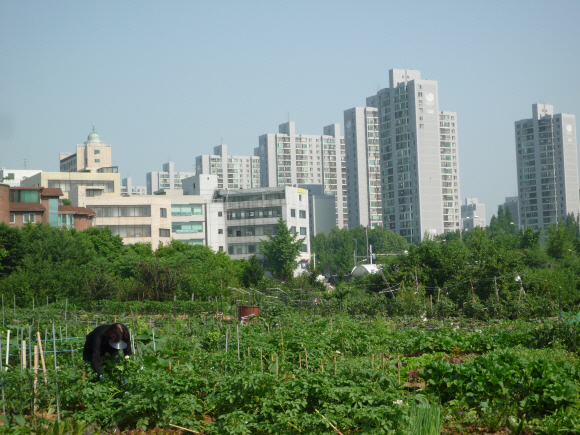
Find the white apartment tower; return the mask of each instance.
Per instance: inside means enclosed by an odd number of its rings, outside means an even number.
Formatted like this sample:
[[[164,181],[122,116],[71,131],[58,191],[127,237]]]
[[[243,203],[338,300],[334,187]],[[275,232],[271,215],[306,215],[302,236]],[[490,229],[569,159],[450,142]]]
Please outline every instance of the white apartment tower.
[[[248,189],[260,187],[260,158],[257,156],[229,156],[227,150],[227,145],[224,144],[214,147],[214,155],[203,155],[196,157],[196,170],[198,174],[214,174],[218,175],[218,189]],[[224,180],[224,174],[228,175]]]
[[[151,195],[160,190],[167,190],[182,189],[182,180],[195,175],[195,172],[176,172],[174,168],[174,162],[170,162],[163,164],[163,172],[150,172],[146,174],[147,195]]]
[[[439,112],[438,81],[421,79],[420,70],[393,69],[389,71],[390,86],[367,98],[367,107],[378,108],[382,182],[383,225],[404,237],[410,242],[414,239],[422,240],[425,234],[432,236],[460,229],[460,192],[457,115],[453,112]]]
[[[334,195],[336,199],[336,208],[335,219],[337,227],[342,228],[348,225],[345,148],[344,137],[340,136],[340,124],[334,124],[324,127],[322,135],[315,135],[295,134],[295,122],[289,122],[279,125],[279,134],[265,134],[259,137],[259,145],[255,150],[255,155],[260,156],[260,178],[262,187],[295,186],[306,184],[323,184],[324,195]]]
[[[360,225],[374,227],[383,225],[381,189],[381,174],[379,140],[379,128],[378,109],[374,107],[355,107],[344,112],[344,121],[346,129],[345,143],[346,147],[348,206],[348,228],[354,228]]]
[[[553,106],[545,104],[532,104],[533,118],[515,121],[515,132],[517,161],[520,228],[531,227],[536,230],[564,219],[572,212],[576,217],[580,209],[576,129],[575,116],[570,114],[554,114]]]

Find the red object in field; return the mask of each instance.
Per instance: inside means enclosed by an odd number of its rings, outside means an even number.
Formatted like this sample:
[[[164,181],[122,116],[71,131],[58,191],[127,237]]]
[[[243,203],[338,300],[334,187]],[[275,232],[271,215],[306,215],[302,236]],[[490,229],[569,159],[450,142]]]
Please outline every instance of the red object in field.
[[[257,322],[259,316],[260,310],[260,306],[238,306],[238,320],[244,325],[253,322]]]

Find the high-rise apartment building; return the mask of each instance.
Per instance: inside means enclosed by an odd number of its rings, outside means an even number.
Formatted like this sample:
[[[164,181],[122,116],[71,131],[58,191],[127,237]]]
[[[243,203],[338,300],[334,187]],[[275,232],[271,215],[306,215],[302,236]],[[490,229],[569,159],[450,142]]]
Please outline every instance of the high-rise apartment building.
[[[477,198],[465,198],[465,204],[461,204],[462,231],[469,231],[476,227],[486,228],[485,204],[479,203]]]
[[[214,147],[214,155],[203,155],[196,157],[196,172],[199,174],[218,174],[218,189],[247,189],[260,187],[260,160],[259,156],[234,156],[228,155],[227,149],[227,145],[224,144]]]
[[[163,164],[163,172],[150,172],[146,174],[147,195],[151,195],[160,190],[177,189],[182,189],[182,180],[195,175],[195,172],[175,172],[174,167],[174,162],[170,162]]]
[[[521,220],[520,217],[519,196],[513,197],[506,197],[503,205],[504,213],[509,209],[516,230],[519,231],[520,229],[520,224]]]
[[[575,116],[570,114],[554,114],[553,106],[545,104],[532,104],[533,118],[515,121],[515,133],[517,160],[519,205],[520,209],[520,228],[532,227],[537,230],[564,219],[571,213],[578,215],[580,206],[576,130]]]
[[[104,143],[101,139],[98,133],[96,133],[93,124],[93,131],[89,134],[86,143],[76,146],[76,153],[72,154],[66,153],[60,153],[60,172],[74,172],[107,167],[111,167],[112,163],[111,146]]]
[[[344,112],[344,121],[346,129],[345,141],[347,169],[348,224],[349,228],[354,228],[360,225],[373,227],[382,226],[381,169],[380,162],[378,109],[374,107],[355,107]]]
[[[121,180],[121,196],[138,196],[147,194],[147,190],[145,186],[134,186],[132,183],[132,177],[128,177]]]
[[[259,144],[254,153],[260,157],[260,178],[262,187],[295,186],[302,184],[322,184],[325,195],[332,195],[336,196],[335,218],[336,224],[340,229],[348,225],[345,148],[344,137],[340,136],[340,124],[334,124],[324,127],[322,135],[315,135],[295,134],[295,122],[288,122],[280,125],[278,134],[265,134],[259,137]]]
[[[426,233],[431,236],[460,229],[460,192],[457,115],[453,112],[439,112],[438,81],[421,79],[420,72],[416,70],[394,69],[389,71],[390,86],[381,90],[375,95],[367,98],[367,107],[374,107],[378,109],[382,179],[383,226],[404,236],[410,243],[413,239],[422,239]]]

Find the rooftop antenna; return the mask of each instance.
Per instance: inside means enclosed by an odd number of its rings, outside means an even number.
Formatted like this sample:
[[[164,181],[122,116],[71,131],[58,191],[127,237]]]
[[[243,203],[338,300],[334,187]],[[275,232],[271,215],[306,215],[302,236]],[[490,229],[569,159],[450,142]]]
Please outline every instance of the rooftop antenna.
[[[287,121],[290,122],[290,115],[291,114],[287,113]]]
[[[92,130],[93,134],[95,131],[95,126],[93,123]]]
[[[380,84],[377,84],[377,94],[380,90]]]
[[[22,159],[24,160],[24,167],[25,171],[27,169],[28,155],[28,145],[27,147],[27,151],[26,158]]]

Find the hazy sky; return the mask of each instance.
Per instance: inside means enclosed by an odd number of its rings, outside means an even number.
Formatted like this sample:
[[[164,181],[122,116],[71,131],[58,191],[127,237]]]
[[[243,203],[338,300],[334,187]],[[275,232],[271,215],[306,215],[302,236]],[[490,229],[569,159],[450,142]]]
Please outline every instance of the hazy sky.
[[[113,164],[119,166],[122,177],[131,176],[134,184],[144,185],[146,172],[159,170],[170,157],[178,170],[193,171],[196,155],[209,154],[222,138],[230,153],[252,154],[260,134],[275,133],[288,116],[296,122],[297,133],[321,135],[323,126],[343,121],[343,110],[364,105],[366,97],[387,86],[389,68],[420,69],[423,78],[439,81],[440,110],[458,111],[461,198],[476,197],[486,204],[488,221],[504,198],[517,192],[513,121],[531,116],[531,105],[537,101],[555,105],[555,111],[580,115],[580,1],[222,1],[0,1],[0,167],[21,169],[28,155],[28,169],[59,171],[58,152],[74,152],[76,144],[84,143],[93,123],[104,142],[113,146]]]

